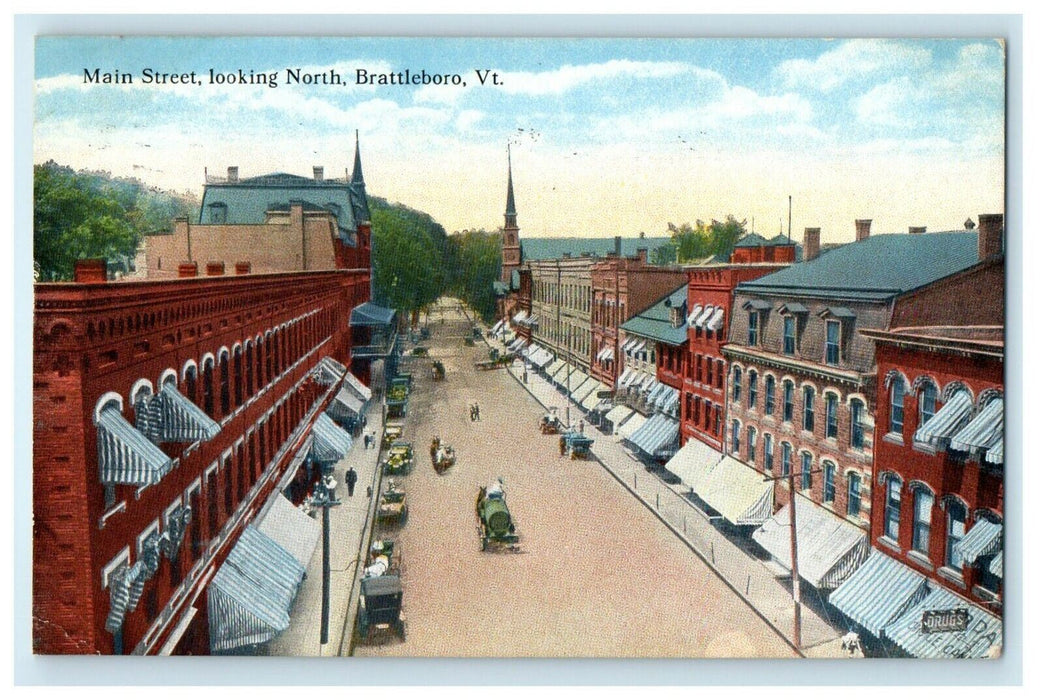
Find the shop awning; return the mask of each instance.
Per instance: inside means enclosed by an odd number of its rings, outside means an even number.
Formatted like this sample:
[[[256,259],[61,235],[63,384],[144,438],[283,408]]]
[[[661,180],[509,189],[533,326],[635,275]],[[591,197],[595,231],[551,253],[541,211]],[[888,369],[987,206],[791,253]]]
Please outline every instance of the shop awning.
[[[342,386],[347,388],[365,403],[372,398],[372,390],[350,372],[344,373],[344,383]]]
[[[313,375],[318,382],[324,386],[331,386],[340,380],[347,373],[347,368],[339,362],[328,356],[324,356],[317,364],[315,369]]]
[[[508,346],[508,350],[515,353],[519,353],[527,344],[524,338],[518,337]]]
[[[617,424],[616,435],[618,440],[626,440],[635,432],[643,426],[647,421],[646,417],[639,413],[635,412],[631,417],[624,422]]]
[[[715,310],[715,306],[706,306],[698,317],[693,325],[694,328],[702,328],[710,319],[713,315]]]
[[[565,366],[565,361],[560,359],[553,361],[546,369],[546,372],[549,377],[553,377],[561,368]]]
[[[570,373],[570,367],[564,360],[563,363],[552,377],[553,381],[560,386],[565,384],[566,378]]]
[[[988,569],[992,574],[1003,579],[1003,551],[999,551],[990,562]]]
[[[495,325],[491,328],[490,333],[495,335],[503,328],[504,324],[504,320],[498,320]]]
[[[617,386],[621,388],[626,387],[630,379],[634,375],[634,371],[631,367],[626,367],[621,375],[617,378]]]
[[[972,411],[973,406],[971,396],[966,391],[958,391],[927,421],[916,431],[914,437],[915,441],[928,444],[937,449],[954,436],[967,420]]]
[[[600,382],[588,376],[583,382],[579,384],[575,390],[571,392],[571,397],[575,402],[580,403],[591,393],[596,389]]]
[[[708,477],[693,489],[699,497],[729,522],[735,525],[761,525],[771,516],[773,496],[773,482],[765,480],[762,474],[743,463],[729,456],[724,456],[717,464]]]
[[[353,393],[348,386],[342,385],[335,397],[327,406],[326,412],[339,420],[345,421],[359,416],[363,410],[364,401]]]
[[[987,456],[991,453],[1000,456],[1000,461],[995,463],[1003,463],[1003,430],[1004,410],[1003,399],[998,397],[993,399],[961,430],[951,439],[950,448],[960,452],[973,452],[981,450],[986,451]]]
[[[873,548],[866,561],[829,596],[829,602],[854,621],[876,636],[880,636],[886,626],[914,604],[924,598],[928,592],[928,584],[925,576]]]
[[[707,330],[715,332],[721,328],[723,324],[724,312],[724,308],[718,307],[707,322],[706,325]]]
[[[634,410],[623,404],[619,404],[614,407],[606,414],[605,419],[617,426],[621,424],[634,414]]]
[[[717,464],[722,458],[722,453],[699,440],[691,437],[672,458],[666,463],[665,468],[676,476],[685,484],[695,491],[709,476]]]
[[[156,484],[172,469],[172,460],[125,419],[116,407],[111,406],[101,410],[97,423],[97,443],[100,481],[105,484],[120,484],[140,486]]]
[[[599,381],[595,380],[595,385],[593,389],[581,402],[581,406],[588,411],[594,410],[603,399],[599,394],[607,394],[611,392],[610,388]]]
[[[342,429],[326,414],[320,414],[313,425],[312,432],[314,439],[311,457],[322,464],[331,464],[344,458],[350,450],[352,445],[352,440],[349,434]]]
[[[247,645],[267,642],[286,629],[290,624],[289,612],[306,569],[288,552],[270,538],[249,524],[209,585],[207,596],[211,651],[226,651]]]
[[[1000,550],[1002,543],[1003,525],[980,518],[974,525],[956,545],[957,551],[965,564],[972,564],[980,557],[994,554]]]
[[[661,413],[657,413],[645,422],[643,426],[630,435],[628,439],[631,444],[651,458],[667,458],[673,455],[678,448],[679,432],[679,424],[677,420]]]
[[[612,410],[614,404],[611,398],[604,398],[599,400],[597,404],[590,410],[595,413],[599,413],[603,414]]]
[[[307,568],[321,534],[320,523],[295,506],[280,493],[275,495],[263,517],[257,525],[259,531],[270,538],[293,556],[303,567]]]
[[[1002,620],[942,587],[930,584],[931,591],[927,596],[915,604],[884,629],[884,636],[915,658],[989,658],[999,651],[1002,645]],[[925,611],[942,611],[955,609],[967,610],[968,615],[967,628],[963,631],[926,632],[921,625]]]
[[[538,347],[537,351],[532,356],[531,360],[534,365],[539,368],[543,368],[553,362],[554,358],[553,354],[544,348]]]
[[[527,317],[528,313],[524,310],[517,313],[512,319],[512,323],[517,324]]]
[[[797,511],[798,574],[815,588],[836,588],[858,568],[868,555],[869,544],[866,532],[803,497],[795,495]],[[792,559],[791,544],[791,510],[788,503],[751,535],[789,573]]]
[[[704,307],[701,305],[696,305],[688,316],[686,320],[687,325],[691,327],[695,327],[696,321],[704,311]]]
[[[220,432],[220,425],[195,404],[179,392],[174,383],[170,382],[164,385],[158,394],[150,400],[150,413],[155,412],[157,419],[149,437],[158,442],[188,442],[205,441],[215,438]]]
[[[626,341],[622,347],[623,353],[630,355],[637,346],[642,343],[642,339],[638,338],[631,338]]]
[[[371,302],[367,301],[353,308],[350,314],[349,326],[387,326],[391,324],[395,317],[395,310],[380,306]]]
[[[607,361],[613,359],[613,348],[611,345],[607,345],[600,350],[596,357],[596,361]]]

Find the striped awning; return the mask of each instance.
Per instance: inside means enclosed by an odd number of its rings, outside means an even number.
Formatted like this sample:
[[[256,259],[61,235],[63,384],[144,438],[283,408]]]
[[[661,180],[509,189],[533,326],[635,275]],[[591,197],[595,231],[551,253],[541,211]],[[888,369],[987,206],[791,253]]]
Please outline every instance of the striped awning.
[[[1003,456],[1003,431],[1004,409],[1003,398],[999,397],[993,399],[961,430],[951,439],[950,449],[961,452],[973,452],[982,450],[989,454],[999,455],[1001,462],[993,462],[1002,464]]]
[[[128,612],[132,612],[136,607],[140,599],[145,577],[145,564],[140,560],[131,566],[123,565],[110,574],[108,580],[110,599],[110,607],[105,624],[106,630],[114,634],[119,631]]]
[[[558,359],[551,363],[545,370],[548,376],[553,377],[561,368],[565,366],[565,360]]]
[[[762,525],[772,514],[773,483],[767,480],[756,470],[729,456],[724,456],[701,482],[692,487],[700,498],[729,522],[735,525]]]
[[[884,628],[884,636],[915,658],[988,658],[994,656],[1002,647],[1002,620],[942,587],[930,584],[930,593],[911,607],[893,622]],[[925,632],[922,627],[923,614],[930,610],[946,610],[963,609],[968,611],[968,622],[965,631]]]
[[[618,440],[626,440],[638,430],[647,422],[647,418],[642,414],[635,412],[632,416],[621,423],[616,423],[616,435]]]
[[[627,438],[631,444],[651,458],[669,458],[678,450],[679,430],[679,422],[673,418],[658,412]]]
[[[718,307],[710,318],[706,323],[707,330],[715,332],[722,327],[725,310],[722,307]]]
[[[696,321],[703,312],[705,308],[701,305],[696,305],[688,316],[686,320],[687,325],[691,327],[696,327],[695,325]]]
[[[293,556],[303,567],[307,568],[321,534],[321,527],[319,522],[297,508],[286,498],[281,493],[277,493],[257,526],[259,531],[270,538]]]
[[[494,335],[498,333],[504,326],[505,323],[504,320],[498,320],[496,324],[491,328],[490,333]]]
[[[1000,550],[1002,543],[1003,525],[980,518],[974,525],[956,545],[957,552],[965,564],[973,564],[979,557],[992,555]]]
[[[606,420],[617,426],[621,424],[634,414],[634,410],[623,404],[619,404],[611,409],[605,416]]]
[[[611,392],[611,388],[602,383],[595,380],[595,384],[594,388],[581,402],[581,406],[588,411],[595,410],[598,405],[604,400],[598,394],[607,394]]]
[[[346,367],[329,356],[324,356],[317,364],[313,374],[317,382],[325,386],[331,386],[341,379],[347,371]]]
[[[798,517],[796,522],[798,565],[799,576],[816,588],[836,588],[859,567],[869,554],[869,543],[866,532],[801,496],[795,496]],[[790,571],[792,557],[791,546],[791,510],[788,503],[752,534],[753,539],[765,549],[785,570]]]
[[[617,386],[622,388],[627,386],[627,385],[634,373],[633,369],[627,366],[617,380]]]
[[[575,402],[580,403],[599,386],[599,382],[595,379],[587,376],[586,379],[573,390],[570,395]]]
[[[673,389],[668,395],[666,400],[661,407],[661,410],[669,415],[678,416],[680,405],[680,391]]]
[[[364,406],[364,402],[361,398],[354,394],[348,386],[342,385],[335,397],[327,406],[326,413],[342,421],[351,419],[360,415]]]
[[[643,341],[639,338],[630,338],[624,343],[622,347],[622,351],[626,354],[631,354],[635,347]]]
[[[306,569],[288,552],[269,537],[261,533],[252,525],[248,525],[209,585],[207,596],[211,651],[226,651],[247,645],[268,642],[290,625],[289,612]]]
[[[372,390],[364,384],[355,376],[349,372],[345,372],[344,377],[344,384],[341,386],[347,388],[364,402],[368,402],[372,397]]]
[[[528,313],[524,310],[517,313],[512,319],[512,323],[517,324],[527,317]]]
[[[220,432],[220,425],[195,404],[178,391],[174,383],[170,382],[164,385],[158,394],[138,404],[149,417],[145,420],[138,420],[138,430],[153,442],[188,442],[205,441],[215,438]],[[139,409],[139,419],[144,417]]]
[[[928,444],[937,449],[955,435],[971,414],[973,406],[971,397],[966,391],[958,391],[927,421],[915,432],[914,441]]]
[[[704,309],[693,325],[694,328],[702,328],[712,317],[716,307],[708,305]]]
[[[990,562],[988,569],[990,573],[998,577],[1003,578],[1003,551],[999,551]]]
[[[709,476],[722,457],[721,452],[695,438],[690,438],[672,458],[665,464],[665,468],[676,476],[685,484],[695,491],[698,485],[703,483]]]
[[[172,460],[144,435],[126,421],[118,409],[112,406],[102,409],[97,421],[97,440],[99,475],[102,483],[142,486],[156,484],[173,468]]]
[[[320,414],[313,425],[312,432],[314,439],[311,454],[314,460],[322,464],[331,464],[344,458],[350,450],[352,445],[352,440],[350,435],[342,429],[326,414]]]
[[[923,575],[873,548],[866,561],[829,596],[829,602],[854,621],[876,636],[880,636],[885,628],[911,606],[923,599],[929,592],[927,579]]]
[[[603,347],[596,356],[596,361],[607,361],[613,358],[613,347],[610,345],[606,345],[608,346]]]
[[[638,378],[632,382],[631,386],[639,393],[648,395],[656,386],[658,383],[654,375],[644,372],[640,372]]]

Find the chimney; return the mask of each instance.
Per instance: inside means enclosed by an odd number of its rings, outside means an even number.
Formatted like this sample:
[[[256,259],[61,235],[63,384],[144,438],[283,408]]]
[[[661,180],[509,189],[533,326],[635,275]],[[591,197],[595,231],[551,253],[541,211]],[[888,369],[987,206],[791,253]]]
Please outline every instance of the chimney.
[[[107,282],[107,264],[105,259],[81,259],[74,262],[74,281],[81,284],[94,283],[103,283]]]
[[[561,256],[565,259],[570,259],[572,256],[571,252],[564,252]]]
[[[924,234],[927,230],[927,226],[909,226],[908,229],[909,234]]]
[[[648,259],[648,248],[644,247],[639,247],[636,251],[637,256],[639,260],[643,263],[647,263]]]
[[[618,235],[614,237],[614,252],[617,257],[621,256],[622,252],[622,236]]]
[[[178,278],[185,278],[194,277],[198,276],[198,264],[195,262],[181,262],[178,267]]]
[[[227,172],[227,181],[230,183],[235,183],[239,181],[238,174],[238,166],[229,166]]]
[[[323,182],[323,166],[313,166],[313,177],[316,182]]]
[[[980,261],[1003,254],[1003,214],[980,214],[979,219],[978,248]]]
[[[818,257],[820,250],[820,228],[816,228],[806,227],[804,233],[803,260],[808,261]]]
[[[206,263],[206,272],[207,276],[221,276],[225,274],[225,267],[224,262],[212,262],[214,261]]]
[[[871,224],[872,220],[871,219],[855,220],[856,232],[856,241],[861,241],[867,239],[870,235]]]
[[[235,275],[241,275],[250,274],[251,270],[251,263],[248,261],[245,262],[241,261],[237,261],[235,264]]]

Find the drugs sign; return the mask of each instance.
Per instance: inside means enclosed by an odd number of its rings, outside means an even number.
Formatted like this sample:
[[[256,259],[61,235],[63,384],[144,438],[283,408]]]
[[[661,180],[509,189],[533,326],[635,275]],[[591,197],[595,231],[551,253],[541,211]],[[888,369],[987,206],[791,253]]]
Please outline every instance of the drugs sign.
[[[943,610],[925,610],[922,616],[921,626],[923,635],[942,632],[962,632],[967,629],[969,618],[969,612],[967,608]]]

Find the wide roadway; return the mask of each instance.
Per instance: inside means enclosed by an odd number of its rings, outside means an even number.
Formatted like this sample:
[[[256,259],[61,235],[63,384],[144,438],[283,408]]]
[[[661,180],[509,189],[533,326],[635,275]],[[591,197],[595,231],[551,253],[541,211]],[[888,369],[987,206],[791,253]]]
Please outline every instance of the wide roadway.
[[[408,522],[388,532],[402,550],[407,640],[355,646],[357,656],[408,656],[791,657],[794,652],[651,513],[594,461],[572,461],[558,456],[557,437],[540,434],[537,425],[543,410],[506,371],[477,371],[473,362],[487,358],[487,345],[465,346],[463,339],[471,326],[454,303],[445,302],[430,318],[431,339],[423,343],[446,367],[446,380],[434,383],[430,375],[430,358],[407,361],[416,381],[406,422],[406,435],[415,443],[417,466],[405,480],[409,505]],[[502,477],[509,507],[521,538],[521,553],[482,553],[475,520],[475,500],[479,487]],[[456,448],[457,464],[440,477],[431,466],[427,445],[435,434]],[[469,420],[469,405],[480,404],[480,421]]]

